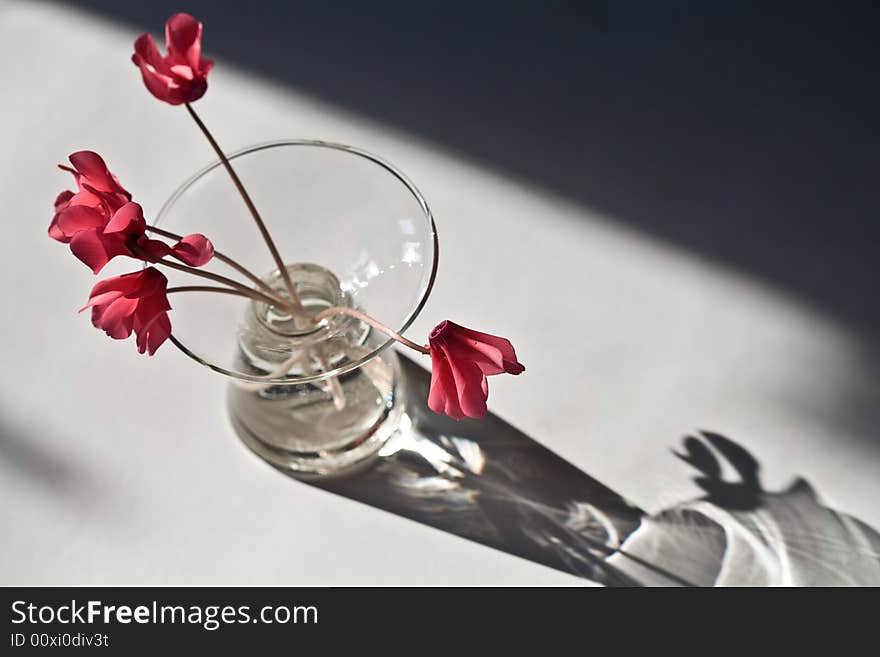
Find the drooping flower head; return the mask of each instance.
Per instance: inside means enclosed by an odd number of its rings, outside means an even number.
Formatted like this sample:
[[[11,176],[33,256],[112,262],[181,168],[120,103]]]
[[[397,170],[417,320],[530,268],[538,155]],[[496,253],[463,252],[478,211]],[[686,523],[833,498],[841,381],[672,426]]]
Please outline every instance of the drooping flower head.
[[[167,314],[171,307],[167,297],[167,278],[152,266],[144,270],[106,279],[96,284],[91,291],[88,304],[81,310],[92,308],[92,324],[114,339],[126,339],[134,332],[137,337],[138,352],[153,355],[171,334],[171,324]]]
[[[507,339],[466,328],[447,320],[434,327],[429,336],[429,347],[432,363],[432,372],[428,406],[435,412],[445,414],[455,419],[484,417],[487,412],[488,385],[487,376],[505,373],[517,375],[526,370],[517,360],[513,346]]]
[[[74,168],[59,165],[74,175],[79,190],[76,194],[68,190],[60,193],[55,202],[55,212],[48,231],[51,238],[70,245],[71,252],[97,274],[115,256],[126,256],[153,262],[167,256],[173,257],[191,266],[199,267],[210,261],[214,253],[212,244],[203,234],[186,235],[173,246],[146,236],[146,223],[141,205],[131,201],[131,195],[120,184],[117,178],[110,172],[101,156],[91,151],[80,151],[69,156]]]
[[[166,55],[162,57],[151,34],[140,35],[135,42],[135,52],[132,57],[132,62],[140,69],[145,86],[158,99],[173,105],[178,105],[192,102],[202,97],[207,89],[207,76],[214,62],[201,56],[202,23],[187,13],[179,13],[170,17],[166,23]]]

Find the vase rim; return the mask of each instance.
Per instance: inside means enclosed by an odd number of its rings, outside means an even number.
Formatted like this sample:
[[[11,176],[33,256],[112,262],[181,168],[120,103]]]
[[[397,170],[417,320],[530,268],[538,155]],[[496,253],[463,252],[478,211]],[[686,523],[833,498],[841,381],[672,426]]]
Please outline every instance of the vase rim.
[[[431,272],[419,291],[417,300],[395,331],[402,334],[410,327],[422,310],[433,288],[439,264],[439,248],[437,230],[433,215],[424,197],[411,180],[399,169],[388,161],[368,151],[349,145],[330,141],[303,139],[279,139],[254,144],[226,154],[229,161],[265,150],[280,147],[313,147],[339,151],[363,158],[383,168],[401,182],[418,203],[428,223],[432,247]],[[251,375],[229,369],[200,356],[178,339],[173,333],[168,338],[179,350],[200,364],[216,372],[237,380],[255,383],[274,384],[300,384],[325,380],[359,368],[389,347],[395,341],[390,337],[361,358],[346,363],[334,369],[314,375],[295,377],[274,377]],[[224,164],[217,158],[193,174],[177,187],[164,203],[156,215],[155,224],[159,225],[178,199],[196,182]]]

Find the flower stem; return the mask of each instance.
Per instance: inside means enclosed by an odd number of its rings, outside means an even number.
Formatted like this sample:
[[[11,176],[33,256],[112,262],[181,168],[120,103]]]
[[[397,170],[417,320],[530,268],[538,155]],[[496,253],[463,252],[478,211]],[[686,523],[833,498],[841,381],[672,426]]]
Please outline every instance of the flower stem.
[[[247,278],[269,295],[275,295],[275,291],[261,279],[249,270],[231,258],[220,252],[215,250],[214,255],[217,259],[231,267]],[[155,226],[148,225],[146,229],[157,234],[173,240],[180,241],[184,237]]]
[[[295,313],[305,315],[305,312],[297,295],[295,287],[288,271],[258,211],[230,162],[210,132],[190,104],[186,103],[186,108],[220,159],[251,214],[276,264],[284,282],[290,297],[290,304]]]
[[[390,337],[400,343],[423,354],[429,354],[430,350],[426,347],[418,344],[393,331],[392,329],[369,316],[352,308],[335,306],[326,309],[315,315],[312,319],[316,324],[331,316],[341,314],[353,317],[369,325]]]
[[[212,286],[177,286],[166,289],[167,294],[182,292],[212,292],[237,296],[248,298],[274,304],[270,298],[256,291],[251,291],[247,293],[239,290],[228,288]]]
[[[278,297],[265,295],[235,281],[226,277],[165,259],[154,260],[150,255],[135,245],[130,247],[134,255],[154,264],[159,264],[217,282],[244,293],[249,296],[254,295],[258,295],[264,301],[270,305],[292,311],[293,309],[292,304]]]

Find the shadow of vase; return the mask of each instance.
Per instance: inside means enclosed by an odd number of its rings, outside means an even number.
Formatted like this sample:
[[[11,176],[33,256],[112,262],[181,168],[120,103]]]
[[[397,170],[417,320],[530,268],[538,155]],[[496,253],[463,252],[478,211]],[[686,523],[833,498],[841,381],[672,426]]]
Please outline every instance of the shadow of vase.
[[[430,411],[425,404],[431,373],[402,356],[405,407],[401,428],[368,467],[342,477],[302,480],[308,484],[531,561],[610,586],[880,584],[880,535],[866,524],[822,505],[811,486],[801,478],[780,494],[761,489],[757,460],[742,447],[718,434],[706,432],[684,439],[684,452],[675,454],[702,473],[694,480],[707,494],[650,515],[495,415],[478,420],[455,421]],[[731,482],[722,479],[721,459],[735,468],[739,479]]]

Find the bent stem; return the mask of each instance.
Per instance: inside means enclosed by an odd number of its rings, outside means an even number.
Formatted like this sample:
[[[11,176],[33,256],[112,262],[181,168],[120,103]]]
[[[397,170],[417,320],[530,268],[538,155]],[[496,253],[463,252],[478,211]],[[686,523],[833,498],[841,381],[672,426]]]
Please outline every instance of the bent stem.
[[[316,324],[331,316],[336,315],[347,315],[355,318],[369,325],[402,344],[423,354],[430,354],[430,350],[426,347],[418,344],[408,339],[397,333],[390,328],[366,314],[352,308],[338,306],[334,306],[326,309],[317,314],[312,319]]]
[[[210,132],[192,107],[190,103],[185,103],[186,108],[220,159],[251,214],[276,264],[286,286],[294,313],[298,315],[305,315],[305,311],[298,297],[291,277],[258,211],[230,162]]]
[[[275,295],[275,291],[261,279],[249,270],[231,258],[216,250],[214,250],[214,257],[231,267],[247,278],[269,295]],[[184,237],[168,231],[154,226],[148,225],[145,229],[167,238],[179,241]]]
[[[166,289],[167,294],[183,292],[211,292],[238,296],[255,300],[261,301],[270,305],[274,306],[278,303],[262,293],[252,290],[246,292],[236,289],[212,286],[177,286]]]
[[[135,245],[131,245],[131,250],[134,255],[148,262],[155,264],[159,264],[222,284],[244,293],[246,295],[257,294],[270,305],[293,311],[292,304],[276,296],[269,296],[256,291],[229,278],[210,272],[201,270],[165,259],[154,260],[150,255]]]

